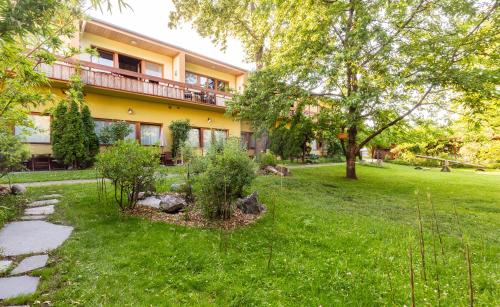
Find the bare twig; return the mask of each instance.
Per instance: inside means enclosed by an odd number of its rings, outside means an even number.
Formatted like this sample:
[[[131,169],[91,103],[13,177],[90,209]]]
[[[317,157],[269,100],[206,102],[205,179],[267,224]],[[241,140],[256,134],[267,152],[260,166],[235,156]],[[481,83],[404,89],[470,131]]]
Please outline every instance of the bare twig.
[[[470,306],[473,307],[474,303],[474,293],[472,275],[472,271],[471,258],[469,245],[467,244],[465,248],[466,248],[467,267],[468,269],[468,282],[469,294],[469,298]]]
[[[422,265],[422,272],[424,281],[427,281],[426,275],[425,254],[425,244],[423,230],[423,226],[420,208],[419,197],[418,189],[415,193],[417,197],[416,199],[417,201],[417,208],[419,227],[419,242],[420,250]]]
[[[410,270],[410,277],[411,295],[412,307],[414,307],[416,306],[415,301],[415,293],[414,278],[413,259],[413,254],[411,244],[410,242],[409,251]]]

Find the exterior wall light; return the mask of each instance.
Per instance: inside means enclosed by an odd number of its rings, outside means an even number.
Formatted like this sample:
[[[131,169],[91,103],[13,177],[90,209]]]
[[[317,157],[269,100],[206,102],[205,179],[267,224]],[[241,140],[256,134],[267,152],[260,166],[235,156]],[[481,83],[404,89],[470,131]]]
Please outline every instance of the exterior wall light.
[[[134,112],[132,109],[132,108],[129,107],[128,112],[128,114],[132,115]]]

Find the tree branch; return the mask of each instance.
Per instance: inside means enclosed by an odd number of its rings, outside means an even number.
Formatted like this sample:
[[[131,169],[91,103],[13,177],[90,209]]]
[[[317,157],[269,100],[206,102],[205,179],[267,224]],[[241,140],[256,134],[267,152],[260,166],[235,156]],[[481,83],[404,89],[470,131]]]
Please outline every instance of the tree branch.
[[[422,105],[423,105],[423,103],[434,87],[434,85],[431,85],[422,96],[418,102],[410,109],[404,113],[388,123],[377,130],[369,136],[363,141],[358,145],[358,150],[360,149],[375,137],[381,133],[388,128],[394,125],[409,115],[415,110]]]

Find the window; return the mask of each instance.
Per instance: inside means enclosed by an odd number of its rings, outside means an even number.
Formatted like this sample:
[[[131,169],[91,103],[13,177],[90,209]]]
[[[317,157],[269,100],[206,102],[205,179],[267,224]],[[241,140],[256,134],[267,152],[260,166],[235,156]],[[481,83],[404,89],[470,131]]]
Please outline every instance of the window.
[[[157,125],[141,124],[141,133],[140,140],[142,145],[153,145],[160,144],[160,142],[161,126]]]
[[[208,89],[215,90],[222,92],[226,92],[229,91],[229,84],[227,81],[219,80],[215,78],[194,73],[190,72],[186,72],[185,81],[188,84],[197,85]]]
[[[212,131],[209,129],[203,129],[203,147],[206,149],[208,149],[210,146],[212,142]]]
[[[14,132],[16,136],[20,136],[23,142],[32,143],[50,143],[50,116],[42,115],[29,115],[30,119],[33,125],[33,128],[29,127],[21,126],[16,126]]]
[[[217,82],[217,90],[223,92],[225,92],[229,90],[229,87],[228,82],[223,81],[219,80]]]
[[[215,80],[212,78],[208,78],[207,81],[207,88],[214,90],[215,88]]]
[[[119,56],[118,54],[119,62],[119,68],[122,69],[135,72],[139,72],[140,62],[140,60],[138,59],[126,56],[120,54]]]
[[[112,124],[114,122],[111,120],[94,120],[94,131],[100,139],[100,136],[101,132],[103,128]],[[136,138],[136,127],[135,123],[128,123],[131,132],[124,138],[127,140],[135,140]],[[101,140],[100,140],[100,144],[104,144]]]
[[[195,148],[199,148],[200,146],[200,129],[196,128],[192,128],[189,132],[188,137],[188,142],[190,145],[191,146]]]
[[[185,79],[187,84],[197,84],[198,80],[197,82],[197,75],[189,72],[186,72]]]
[[[225,141],[227,137],[227,134],[225,130],[214,130],[214,137],[215,141],[219,143]]]
[[[98,55],[99,56],[92,56],[91,61],[98,64],[112,67],[114,66],[113,55],[113,53],[111,52],[106,51],[98,49],[97,51]]]
[[[145,69],[144,73],[148,75],[157,77],[161,78],[162,76],[162,65],[150,62],[145,61]]]
[[[254,133],[250,132],[241,132],[240,142],[243,149],[254,149],[256,145],[256,139]]]

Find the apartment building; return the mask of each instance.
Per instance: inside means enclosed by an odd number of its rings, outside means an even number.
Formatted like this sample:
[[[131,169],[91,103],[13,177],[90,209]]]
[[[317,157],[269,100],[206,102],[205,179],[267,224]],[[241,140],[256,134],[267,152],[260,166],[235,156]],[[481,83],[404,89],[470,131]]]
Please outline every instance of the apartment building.
[[[146,145],[160,144],[163,152],[168,154],[172,141],[168,126],[174,120],[189,119],[192,126],[189,136],[189,143],[203,153],[209,146],[212,138],[240,137],[251,155],[255,154],[257,144],[249,126],[225,115],[225,101],[231,98],[233,92],[242,91],[247,77],[247,71],[243,69],[161,41],[122,28],[100,20],[93,19],[80,23],[80,33],[69,42],[72,46],[83,48],[92,47],[97,51],[97,55],[81,54],[69,59],[62,59],[51,65],[43,65],[41,69],[51,80],[51,92],[63,99],[65,90],[72,75],[79,73],[85,86],[85,98],[95,122],[97,131],[114,121],[123,120],[129,123],[132,131],[128,137]],[[49,104],[36,108],[30,116],[38,129],[25,138],[33,154],[50,154],[50,116],[48,111],[53,105]],[[22,133],[24,128],[16,126],[15,133]]]

